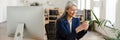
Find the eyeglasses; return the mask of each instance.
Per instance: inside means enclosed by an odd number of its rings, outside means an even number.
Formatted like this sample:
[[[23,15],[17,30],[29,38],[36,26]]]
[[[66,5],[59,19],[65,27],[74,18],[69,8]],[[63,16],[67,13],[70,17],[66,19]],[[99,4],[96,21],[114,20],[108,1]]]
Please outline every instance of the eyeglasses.
[[[73,11],[77,11],[79,9],[71,9],[71,8],[68,10]]]

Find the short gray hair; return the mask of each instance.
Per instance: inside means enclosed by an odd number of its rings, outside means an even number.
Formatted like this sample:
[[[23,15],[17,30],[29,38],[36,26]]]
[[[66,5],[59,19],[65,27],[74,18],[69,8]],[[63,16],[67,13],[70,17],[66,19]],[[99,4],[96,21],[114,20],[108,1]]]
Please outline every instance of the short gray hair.
[[[76,6],[77,8],[77,3],[76,3],[73,1],[68,1],[66,5],[65,10],[69,9],[71,5],[72,6]]]
[[[77,8],[77,3],[76,3],[72,1],[68,1],[65,8],[64,12],[60,18],[66,18],[68,14],[67,15],[66,9],[67,11],[70,7],[71,6],[76,6]]]

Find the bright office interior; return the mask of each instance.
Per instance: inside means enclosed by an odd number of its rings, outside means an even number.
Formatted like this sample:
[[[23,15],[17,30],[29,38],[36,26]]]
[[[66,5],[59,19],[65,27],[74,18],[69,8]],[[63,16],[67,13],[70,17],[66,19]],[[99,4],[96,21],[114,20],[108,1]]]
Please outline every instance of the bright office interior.
[[[111,28],[114,28],[119,29],[120,27],[120,23],[119,25],[120,21],[120,17],[119,19],[120,15],[119,13],[120,13],[119,9],[120,11],[120,0],[43,0],[45,1],[41,0],[1,0],[0,3],[0,33],[6,33],[5,31],[8,29],[6,29],[7,27],[6,28],[7,23],[6,25],[7,21],[7,11],[6,11],[8,6],[29,6],[35,3],[35,2],[39,4],[39,6],[42,6],[46,9],[50,9],[57,8],[61,10],[62,12],[64,9],[65,5],[67,1],[73,1],[77,3],[78,7],[78,9],[83,10],[87,9],[88,10],[93,10],[95,14],[98,18],[99,19],[106,19],[111,21],[111,22],[114,26],[115,27],[111,26],[108,22],[106,25],[108,26],[106,27],[101,26],[104,28],[95,27],[95,31],[96,29],[97,33],[98,34],[109,37],[114,38],[116,37],[114,32],[111,31]],[[91,31],[86,35],[88,36],[83,37],[83,40],[90,40],[89,38],[86,38],[92,36],[95,34],[93,33],[92,35]],[[3,34],[0,34],[0,39],[6,40],[5,39],[7,35],[8,34],[1,35]],[[97,37],[94,37],[90,39],[97,40],[95,38]],[[96,20],[93,16],[92,19],[92,20]],[[97,39],[100,40],[105,38],[100,38],[102,39]],[[96,35],[96,31],[95,33]],[[28,40],[30,40],[29,38]]]

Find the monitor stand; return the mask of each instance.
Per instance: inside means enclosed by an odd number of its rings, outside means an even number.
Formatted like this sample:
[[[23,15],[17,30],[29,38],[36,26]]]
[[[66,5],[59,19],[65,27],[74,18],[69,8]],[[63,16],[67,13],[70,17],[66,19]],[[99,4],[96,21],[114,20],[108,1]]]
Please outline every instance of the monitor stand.
[[[24,28],[24,23],[18,23],[16,31],[14,36],[14,40],[23,40],[23,36]]]

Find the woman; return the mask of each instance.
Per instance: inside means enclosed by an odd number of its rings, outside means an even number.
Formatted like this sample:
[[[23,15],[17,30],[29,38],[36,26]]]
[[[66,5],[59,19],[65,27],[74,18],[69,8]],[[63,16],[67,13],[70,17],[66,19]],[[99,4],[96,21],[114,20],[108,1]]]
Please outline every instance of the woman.
[[[76,40],[77,39],[78,40],[84,36],[87,32],[87,31],[89,24],[85,22],[82,24],[80,24],[80,20],[77,18],[75,18],[76,13],[77,11],[77,7],[73,2],[69,1],[67,4],[66,8],[65,6],[65,11],[61,18],[58,19],[56,23],[56,29],[57,27],[56,36],[57,40]]]

